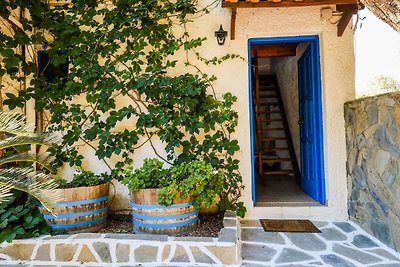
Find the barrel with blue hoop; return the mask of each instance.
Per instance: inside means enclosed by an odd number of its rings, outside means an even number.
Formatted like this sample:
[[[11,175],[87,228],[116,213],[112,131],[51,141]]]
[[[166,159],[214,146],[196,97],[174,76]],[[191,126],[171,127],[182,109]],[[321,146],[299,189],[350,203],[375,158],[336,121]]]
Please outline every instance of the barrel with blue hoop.
[[[105,227],[107,216],[109,192],[109,183],[105,183],[97,186],[82,187],[61,189],[55,189],[61,191],[60,194],[63,195],[63,201],[56,203],[55,215],[51,214],[41,206],[40,209],[50,227],[54,230],[64,230],[68,233],[72,233],[95,232]]]
[[[198,211],[192,204],[189,197],[185,199],[178,197],[174,200],[173,204],[169,206],[163,206],[158,203],[158,198],[160,189],[154,188],[149,189],[140,189],[131,193],[132,219],[135,232],[155,233],[162,234],[172,234],[187,231],[196,228],[198,220]]]

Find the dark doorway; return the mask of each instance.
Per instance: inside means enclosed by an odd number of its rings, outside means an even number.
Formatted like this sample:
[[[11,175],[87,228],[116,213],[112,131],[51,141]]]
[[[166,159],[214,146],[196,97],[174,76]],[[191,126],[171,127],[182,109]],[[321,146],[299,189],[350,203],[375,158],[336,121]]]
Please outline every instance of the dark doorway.
[[[253,201],[258,206],[303,205],[316,205],[325,204],[325,191],[323,157],[322,110],[318,36],[305,36],[303,37],[262,38],[249,39],[249,57],[252,63],[250,68],[251,124],[253,176]]]

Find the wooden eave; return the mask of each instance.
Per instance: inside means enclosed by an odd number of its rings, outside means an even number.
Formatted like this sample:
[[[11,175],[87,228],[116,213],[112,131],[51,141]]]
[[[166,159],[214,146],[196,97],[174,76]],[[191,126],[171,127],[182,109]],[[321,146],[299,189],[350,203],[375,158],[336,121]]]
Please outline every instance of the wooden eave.
[[[315,6],[330,5],[357,5],[357,0],[251,0],[247,1],[243,0],[223,0],[222,5],[223,8],[263,8],[294,7]]]
[[[353,14],[356,14],[359,9],[363,9],[365,7],[357,1],[359,0],[222,0],[222,8],[231,8],[232,11],[231,16],[231,40],[235,40],[235,24],[237,13],[237,8],[271,8],[296,7],[317,6],[336,5],[336,10],[343,12],[343,14],[337,26],[337,33],[339,37],[343,35],[345,29],[350,21]]]

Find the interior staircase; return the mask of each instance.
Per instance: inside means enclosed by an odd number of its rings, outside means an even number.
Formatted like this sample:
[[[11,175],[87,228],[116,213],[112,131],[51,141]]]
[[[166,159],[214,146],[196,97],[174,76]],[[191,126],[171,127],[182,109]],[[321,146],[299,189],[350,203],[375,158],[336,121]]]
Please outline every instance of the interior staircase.
[[[275,75],[260,75],[258,71],[258,62],[255,58],[253,62],[255,66],[253,73],[253,106],[256,130],[257,148],[256,155],[258,162],[258,179],[260,179],[262,185],[265,185],[265,180],[270,175],[281,175],[286,177],[293,176],[300,185],[300,174],[299,167],[294,149],[292,140],[277,79]]]

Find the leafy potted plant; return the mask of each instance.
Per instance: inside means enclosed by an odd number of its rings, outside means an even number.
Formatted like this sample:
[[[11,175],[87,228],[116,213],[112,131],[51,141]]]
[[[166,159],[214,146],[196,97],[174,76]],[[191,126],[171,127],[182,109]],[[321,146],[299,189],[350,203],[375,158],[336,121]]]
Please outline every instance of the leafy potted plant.
[[[57,203],[58,207],[53,211],[57,214],[50,214],[45,209],[41,208],[44,217],[50,226],[55,230],[64,230],[69,233],[84,232],[92,232],[100,230],[105,226],[106,222],[108,208],[109,188],[109,181],[102,175],[97,175],[90,171],[83,171],[74,173],[72,181],[68,182],[64,179],[60,178],[56,178],[58,185],[58,190],[64,197],[62,201]]]
[[[126,185],[131,192],[132,219],[135,230],[150,233],[175,233],[185,231],[197,227],[198,214],[198,210],[201,206],[210,207],[213,203],[216,195],[220,193],[224,190],[225,180],[222,173],[214,170],[211,164],[207,163],[203,158],[197,157],[196,159],[186,163],[176,164],[167,169],[163,168],[164,163],[157,159],[145,159],[142,167],[135,170],[131,168],[125,171],[122,183]]]

